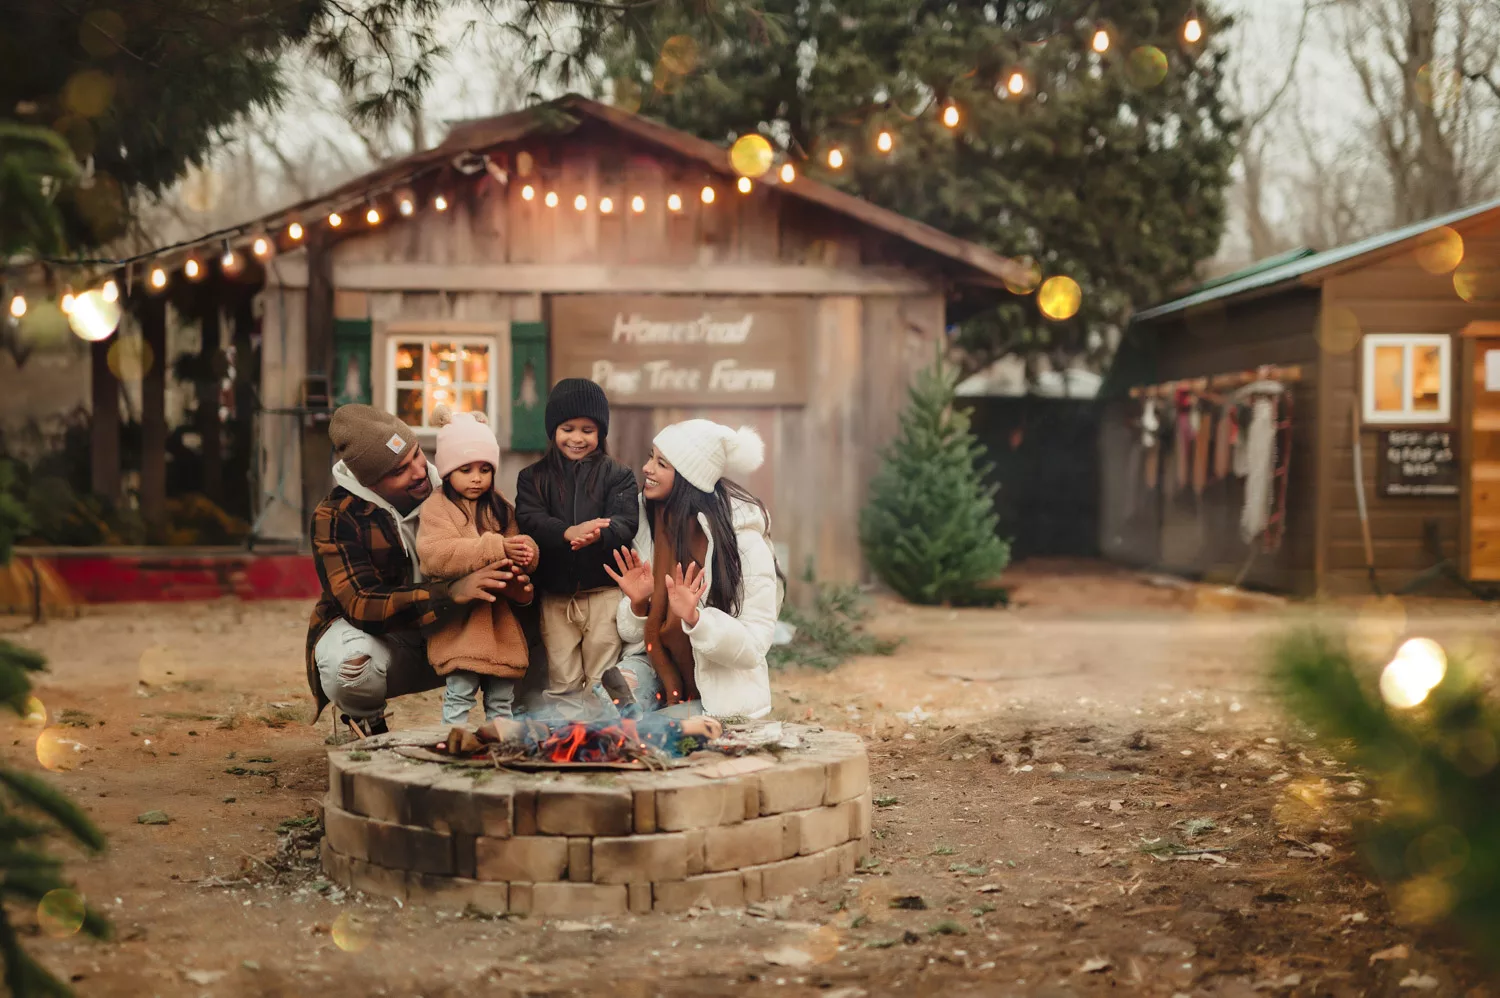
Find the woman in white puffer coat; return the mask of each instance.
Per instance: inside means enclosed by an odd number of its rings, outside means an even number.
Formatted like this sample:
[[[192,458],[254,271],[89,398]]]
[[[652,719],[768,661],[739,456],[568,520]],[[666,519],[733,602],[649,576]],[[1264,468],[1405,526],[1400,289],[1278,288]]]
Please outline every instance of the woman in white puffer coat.
[[[626,649],[620,667],[643,710],[669,710],[674,714],[763,717],[772,709],[767,661],[785,589],[769,535],[769,516],[763,503],[731,479],[748,475],[764,462],[764,444],[752,428],[734,429],[700,418],[675,424],[659,432],[646,465],[639,526],[633,548],[615,552],[617,571],[609,570],[623,594],[616,621]]]

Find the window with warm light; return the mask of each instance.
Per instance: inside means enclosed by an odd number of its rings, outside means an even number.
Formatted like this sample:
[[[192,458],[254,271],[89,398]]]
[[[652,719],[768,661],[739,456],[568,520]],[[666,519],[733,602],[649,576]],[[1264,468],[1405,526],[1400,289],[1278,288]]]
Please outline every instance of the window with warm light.
[[[493,427],[496,423],[493,384],[495,345],[490,338],[460,337],[442,337],[428,338],[397,336],[390,341],[390,402],[396,415],[411,426],[421,429],[431,428],[431,413],[438,403],[446,403],[456,411],[483,411]]]
[[[1451,337],[1444,335],[1416,334],[1368,334],[1363,339],[1363,420],[1372,424],[1442,424],[1451,421],[1452,403]]]

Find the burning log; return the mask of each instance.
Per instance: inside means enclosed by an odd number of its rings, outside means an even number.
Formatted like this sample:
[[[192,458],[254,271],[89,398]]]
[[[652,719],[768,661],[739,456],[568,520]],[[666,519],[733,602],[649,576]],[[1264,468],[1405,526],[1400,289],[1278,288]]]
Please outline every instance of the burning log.
[[[486,756],[496,763],[522,760],[560,764],[594,765],[639,763],[650,767],[696,752],[723,733],[723,725],[714,718],[700,717],[680,721],[651,714],[638,720],[622,719],[603,721],[534,721],[497,720],[481,726],[475,733],[455,726],[445,741],[438,744],[435,750],[453,756],[475,758]]]

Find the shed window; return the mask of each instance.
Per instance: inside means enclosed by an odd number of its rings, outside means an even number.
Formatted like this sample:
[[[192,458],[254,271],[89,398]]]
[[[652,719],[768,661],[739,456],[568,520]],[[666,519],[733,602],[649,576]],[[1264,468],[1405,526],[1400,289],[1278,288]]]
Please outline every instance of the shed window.
[[[497,424],[494,406],[493,375],[494,343],[490,338],[456,337],[415,338],[397,336],[390,341],[390,398],[393,411],[404,421],[415,428],[430,428],[433,408],[439,403],[446,403],[456,411],[484,413],[492,426]]]
[[[1451,338],[1445,335],[1409,334],[1370,334],[1363,337],[1363,418],[1366,423],[1404,424],[1442,424],[1450,421],[1452,395]]]

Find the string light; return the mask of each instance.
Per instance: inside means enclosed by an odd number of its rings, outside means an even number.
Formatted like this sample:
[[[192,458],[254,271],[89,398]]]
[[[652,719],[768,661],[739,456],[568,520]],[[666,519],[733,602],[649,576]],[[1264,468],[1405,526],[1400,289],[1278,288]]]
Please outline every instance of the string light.
[[[304,232],[303,226],[298,222],[293,221],[289,226],[287,230],[288,236],[294,241],[299,241],[303,238]]]
[[[701,201],[706,205],[714,202],[716,194],[712,186],[705,185],[700,192]]]
[[[574,206],[577,211],[582,212],[586,210],[588,206],[588,200],[586,196],[581,193],[574,198]]]
[[[827,155],[827,161],[830,168],[836,170],[841,169],[844,164],[844,155],[840,149],[834,148],[829,151]]]
[[[957,127],[960,122],[960,113],[956,105],[952,104],[948,104],[944,109],[942,115],[942,123],[947,127],[951,129]]]
[[[184,264],[184,274],[190,280],[198,280],[202,273],[202,266],[196,258],[189,258]]]
[[[444,212],[449,208],[449,203],[445,196],[439,194],[434,200],[434,207],[439,212]]]
[[[75,301],[75,297],[70,287],[61,297],[59,304],[60,309],[65,315],[72,311]]]
[[[371,206],[366,213],[366,220],[369,225],[378,225],[381,221],[381,215],[377,208]]]
[[[545,197],[544,201],[547,207],[552,208],[556,207],[559,202],[559,198],[556,192],[548,192]]]
[[[633,212],[638,213],[644,212],[646,206],[644,198],[639,195],[635,195],[631,201],[631,207]]]
[[[535,191],[532,185],[528,184],[522,187],[521,194],[524,201],[532,201],[535,197]]]
[[[738,190],[743,194],[749,194],[753,187],[752,181],[747,177],[740,177],[737,183]]]
[[[1190,44],[1194,44],[1200,41],[1203,36],[1203,28],[1195,7],[1190,12],[1189,16],[1183,27],[1183,39]]]
[[[891,151],[893,147],[893,138],[890,132],[882,130],[877,137],[876,144],[878,150],[883,153],[887,153]]]
[[[156,290],[161,290],[167,285],[167,272],[159,266],[152,269],[149,278],[149,282],[151,287]]]
[[[327,221],[330,227],[337,228],[342,225],[343,220],[340,214],[335,212],[329,214]]]
[[[683,204],[681,197],[676,192],[669,196],[667,203],[668,209],[673,212],[677,212],[681,211]]]
[[[783,184],[790,184],[795,180],[796,172],[794,165],[789,162],[781,166],[780,175],[780,179]]]
[[[1101,54],[1107,52],[1110,46],[1110,38],[1107,30],[1103,28],[1099,28],[1095,33],[1092,40],[1092,47],[1095,52]]]
[[[600,200],[599,208],[601,213],[606,214],[611,214],[614,209],[614,204],[612,198],[605,197]]]
[[[252,254],[258,258],[264,258],[269,254],[271,246],[269,239],[265,236],[257,236],[252,245]]]
[[[411,196],[405,194],[400,197],[398,204],[398,211],[404,217],[409,217],[413,215],[415,210],[415,205]]]
[[[11,316],[16,319],[24,317],[27,311],[27,302],[23,295],[17,293],[11,300],[9,304],[9,311]]]
[[[227,274],[232,274],[238,271],[240,268],[241,261],[238,255],[230,249],[226,249],[220,260],[222,271]]]
[[[1026,81],[1024,75],[1019,71],[1014,71],[1009,77],[1007,81],[1007,90],[1014,95],[1019,95],[1023,93],[1026,87]]]
[[[102,296],[105,301],[111,303],[118,302],[120,295],[118,284],[112,279],[105,282],[102,288]]]

